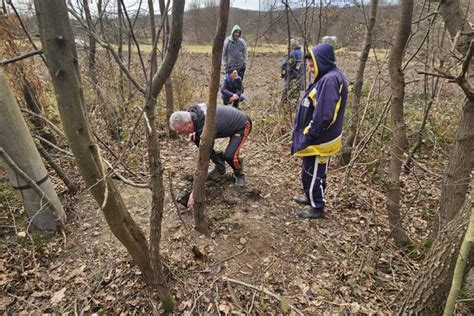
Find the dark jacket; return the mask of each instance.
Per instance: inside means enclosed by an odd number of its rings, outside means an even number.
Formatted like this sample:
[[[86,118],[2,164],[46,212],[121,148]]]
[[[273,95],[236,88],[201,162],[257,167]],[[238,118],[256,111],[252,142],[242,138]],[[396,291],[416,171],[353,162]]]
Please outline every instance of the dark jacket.
[[[335,64],[335,54],[332,46],[328,44],[321,44],[312,48],[310,52],[313,63],[316,65],[314,82],[309,85],[298,107],[294,125],[293,138],[291,153],[298,157],[311,156],[317,155],[322,156],[333,156],[337,154],[341,147],[341,140],[343,119],[348,93],[348,87],[345,77]]]
[[[251,122],[250,118],[245,114],[237,109],[229,106],[217,105],[216,109],[215,132],[214,139],[230,137],[245,129],[247,122]],[[188,110],[190,112],[194,127],[195,133],[195,144],[199,146],[201,135],[204,127],[207,105],[203,103],[191,106]]]
[[[228,104],[229,102],[229,98],[234,94],[236,94],[240,97],[243,91],[243,86],[242,81],[240,77],[237,77],[233,82],[228,73],[225,77],[221,87],[221,91],[222,97],[224,104]]]
[[[299,90],[304,90],[303,78],[305,70],[303,56],[303,54],[300,47],[298,46],[292,50],[289,55],[284,61],[281,67],[281,76],[285,79],[285,83],[290,82],[294,80],[297,82],[297,86]]]

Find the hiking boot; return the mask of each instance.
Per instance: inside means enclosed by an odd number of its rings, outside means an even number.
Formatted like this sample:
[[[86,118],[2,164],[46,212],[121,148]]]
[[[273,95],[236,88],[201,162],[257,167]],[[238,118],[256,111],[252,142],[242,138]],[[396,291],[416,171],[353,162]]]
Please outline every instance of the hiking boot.
[[[304,211],[297,214],[298,217],[302,219],[315,219],[324,218],[325,216],[324,208],[315,208],[311,207],[310,209]]]
[[[299,203],[297,204],[307,205],[311,205],[310,201],[309,200],[306,195],[302,196],[296,196],[293,198],[294,202]]]
[[[180,204],[187,208],[187,204],[190,196],[191,194],[191,192],[186,190],[184,190],[180,192],[176,198],[176,201]]]
[[[212,177],[218,175],[224,175],[225,173],[226,166],[225,165],[225,158],[223,153],[221,152],[212,152],[211,155],[210,159],[214,164],[214,168],[209,170],[208,171],[208,177]]]
[[[217,163],[219,164],[214,164],[214,166],[212,169],[208,170],[208,172],[207,176],[210,177],[216,176],[219,175],[224,175],[225,173],[225,164]]]
[[[235,180],[235,185],[239,187],[244,187],[245,185],[245,175],[240,173],[241,172],[234,172],[233,176]]]

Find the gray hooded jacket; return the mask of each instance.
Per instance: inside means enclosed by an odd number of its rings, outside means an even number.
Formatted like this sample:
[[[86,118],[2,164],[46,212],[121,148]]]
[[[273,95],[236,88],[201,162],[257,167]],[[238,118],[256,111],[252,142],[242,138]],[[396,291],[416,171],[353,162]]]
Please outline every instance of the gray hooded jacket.
[[[230,36],[226,38],[223,46],[222,63],[225,69],[231,68],[232,69],[240,69],[241,67],[246,65],[247,61],[247,46],[245,41],[241,38],[237,39],[237,40],[233,38],[234,31],[241,30],[238,25],[234,25]]]

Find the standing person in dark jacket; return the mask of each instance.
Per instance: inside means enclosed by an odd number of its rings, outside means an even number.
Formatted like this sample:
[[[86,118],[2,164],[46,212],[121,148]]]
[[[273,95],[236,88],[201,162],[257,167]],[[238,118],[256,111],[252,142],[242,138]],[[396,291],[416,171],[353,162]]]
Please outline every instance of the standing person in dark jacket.
[[[239,76],[243,82],[247,61],[247,45],[244,39],[241,38],[241,34],[242,32],[238,24],[233,26],[231,33],[231,35],[225,39],[223,47],[222,60],[222,64],[226,74],[232,69],[237,69]]]
[[[242,161],[239,157],[239,153],[245,142],[251,130],[252,124],[250,118],[242,112],[232,107],[221,105],[217,105],[216,109],[215,128],[215,138],[230,138],[225,153],[220,152],[216,152],[212,149],[210,159],[215,165],[213,169],[209,171],[208,176],[212,176],[218,174],[225,175],[225,161],[232,168],[236,186],[245,186],[245,175],[243,174]],[[204,126],[207,106],[203,103],[191,106],[187,111],[178,111],[173,113],[170,118],[170,127],[179,134],[184,135],[188,135],[190,140],[194,141],[197,147],[200,143],[200,139]]]
[[[293,107],[298,101],[300,95],[300,91],[304,91],[304,73],[305,69],[304,64],[303,54],[299,45],[298,41],[295,39],[290,39],[290,47],[291,51],[288,57],[286,58],[281,67],[281,76],[284,80],[285,87],[284,88],[281,100],[281,105],[288,103]]]
[[[237,69],[232,69],[225,77],[221,87],[221,93],[224,106],[225,105],[232,104],[233,108],[238,108],[239,102],[244,101],[243,88],[242,80],[238,75]]]
[[[314,79],[307,89],[298,107],[293,134],[291,153],[302,158],[302,168],[301,175],[305,196],[295,198],[296,203],[311,205],[309,209],[297,214],[302,218],[319,218],[324,217],[326,178],[327,166],[330,158],[338,153],[341,147],[342,126],[348,91],[346,79],[335,63],[335,56],[333,47],[328,44],[321,44],[312,48],[307,58],[310,71],[313,75]]]

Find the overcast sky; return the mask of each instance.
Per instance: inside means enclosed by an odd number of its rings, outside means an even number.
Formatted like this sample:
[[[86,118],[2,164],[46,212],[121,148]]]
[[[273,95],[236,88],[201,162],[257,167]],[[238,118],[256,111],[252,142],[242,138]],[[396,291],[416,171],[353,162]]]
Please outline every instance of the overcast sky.
[[[235,7],[244,9],[255,10],[259,10],[259,0],[231,0],[231,7]],[[13,0],[14,5],[20,10],[23,10],[29,7],[32,8],[33,6],[33,0]],[[131,9],[138,8],[139,0],[125,0],[126,6]],[[186,0],[186,7],[189,7],[190,4],[196,1],[203,3],[208,2],[208,0]],[[89,3],[92,3],[91,8],[95,7],[97,0],[89,0]],[[146,9],[147,5],[147,1],[142,0],[142,8]],[[108,0],[111,7],[113,3],[116,3],[116,0]],[[78,0],[72,0],[71,3],[76,3]],[[154,1],[157,8],[158,6],[158,1]],[[261,0],[267,3],[270,1],[268,0]],[[103,0],[103,4],[107,2],[107,0]],[[78,1],[82,3],[82,0]],[[217,3],[219,1],[214,1]]]

